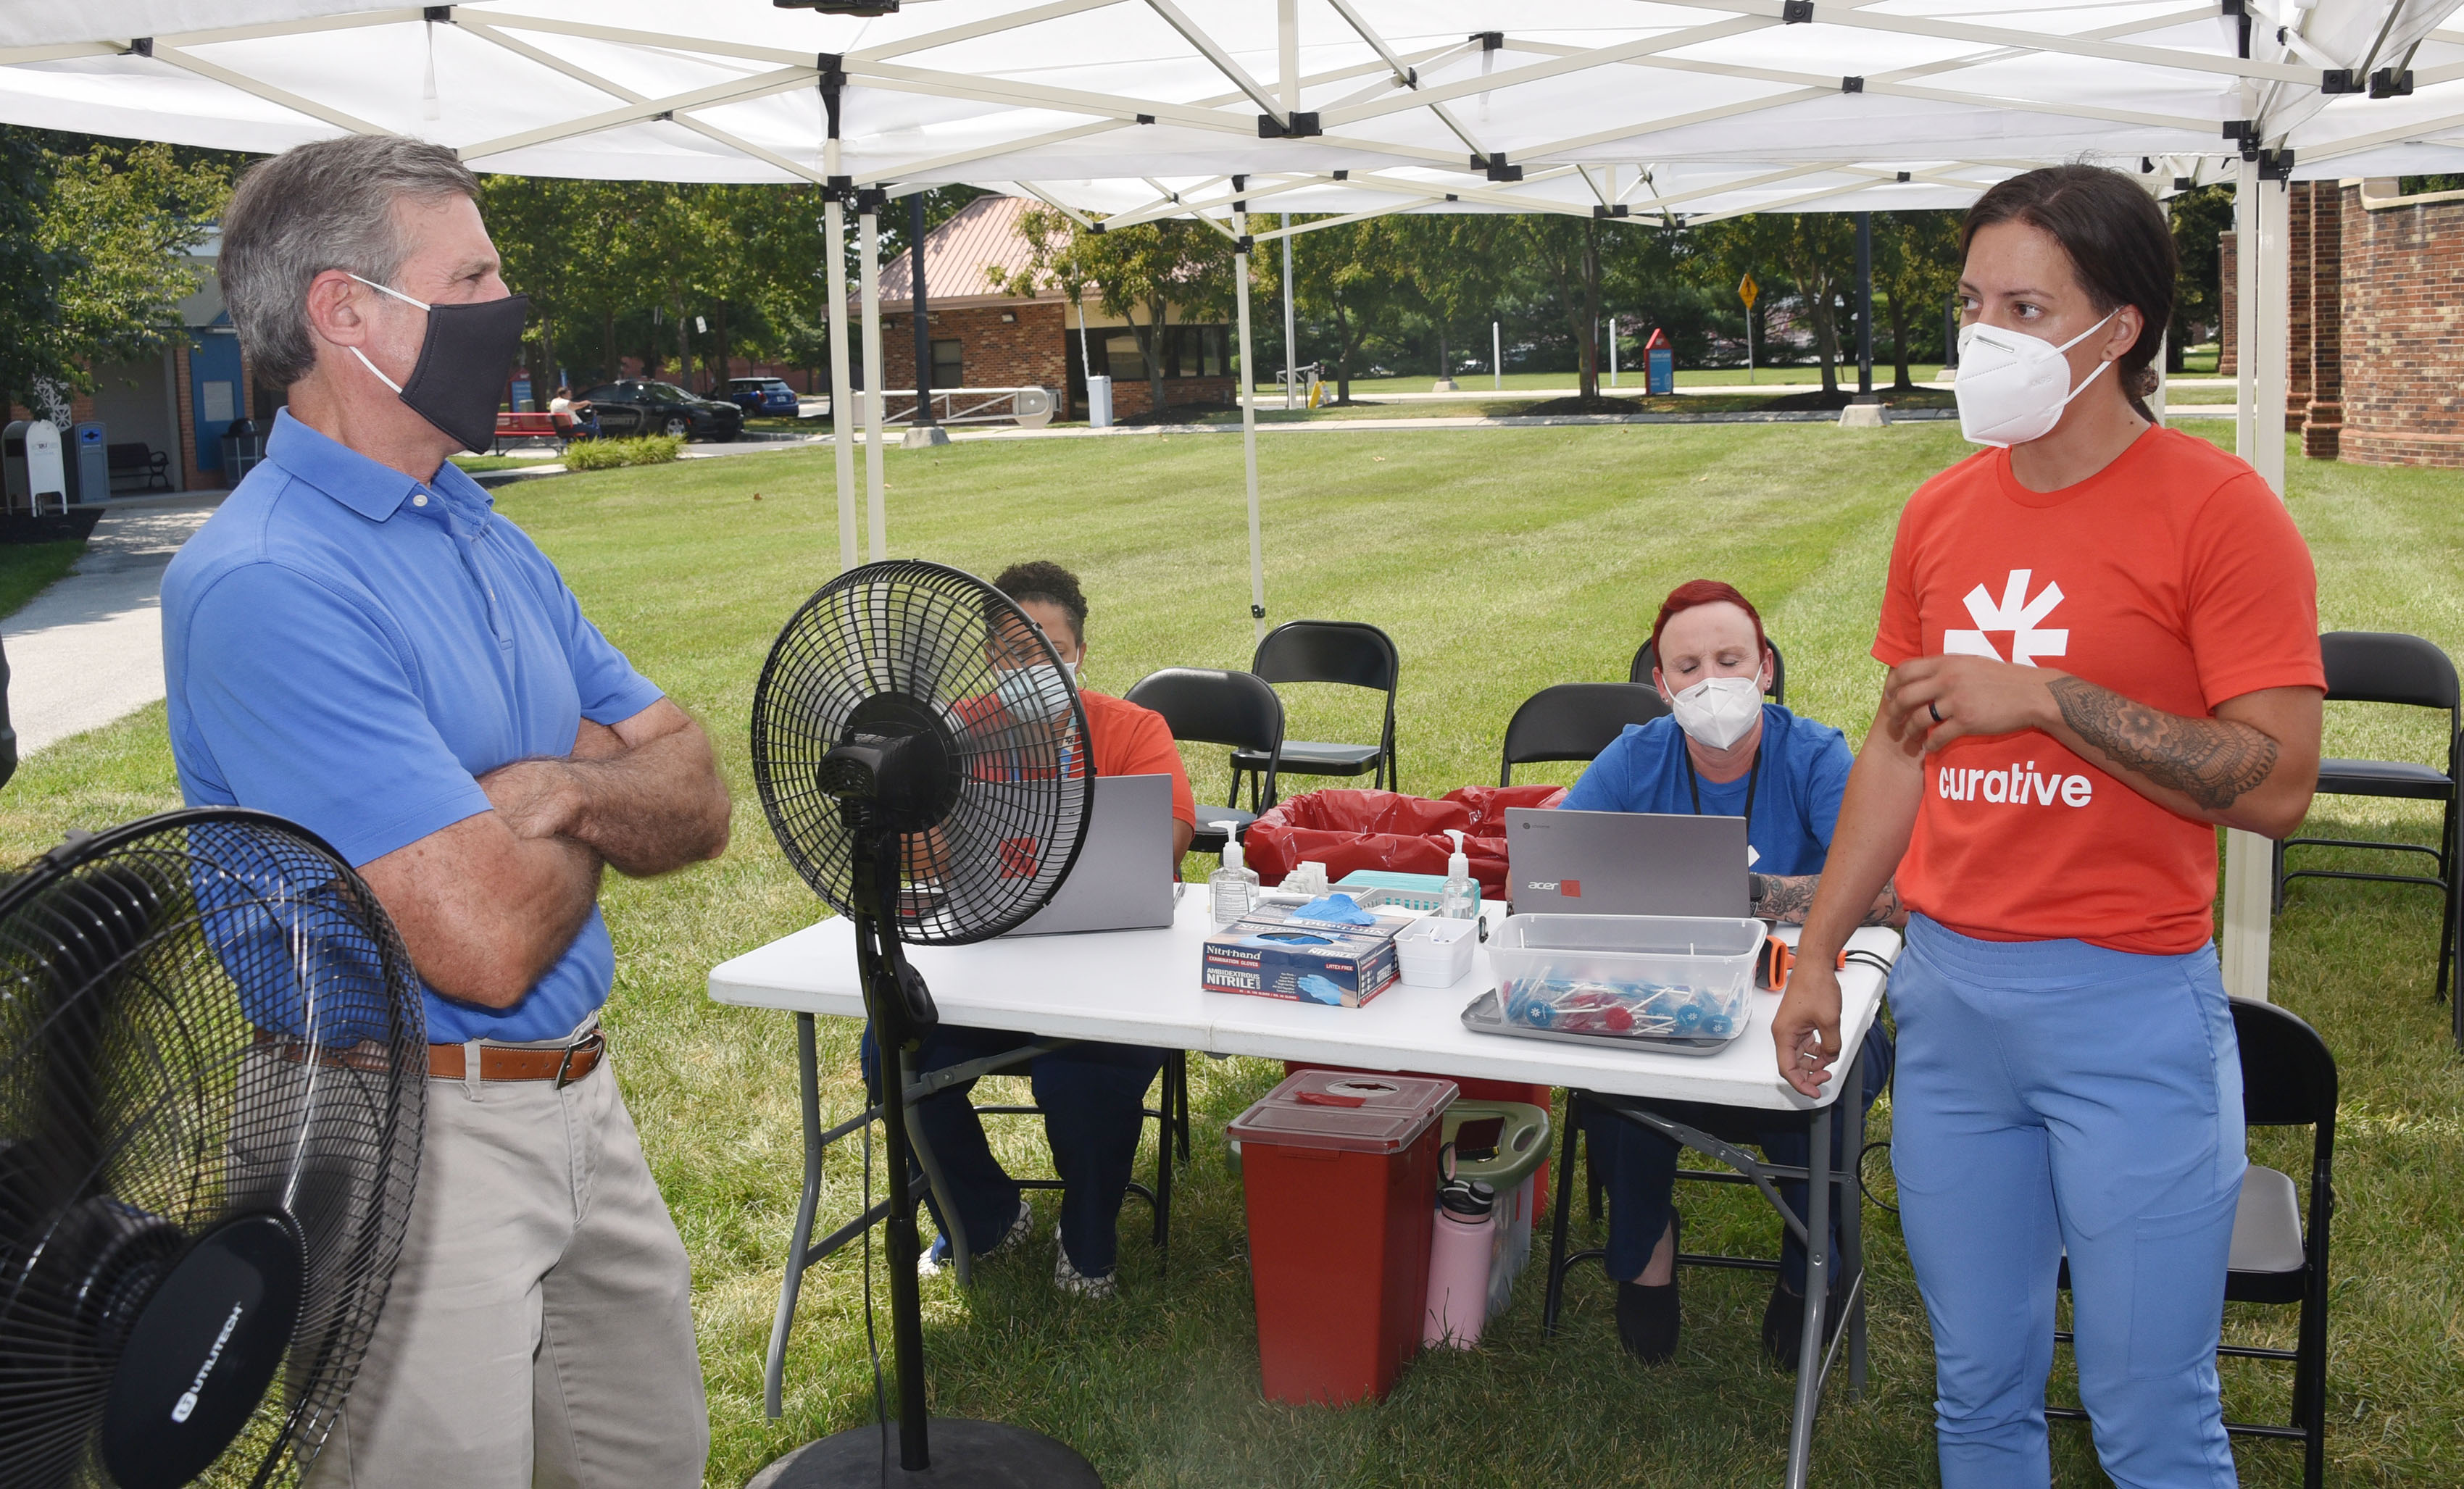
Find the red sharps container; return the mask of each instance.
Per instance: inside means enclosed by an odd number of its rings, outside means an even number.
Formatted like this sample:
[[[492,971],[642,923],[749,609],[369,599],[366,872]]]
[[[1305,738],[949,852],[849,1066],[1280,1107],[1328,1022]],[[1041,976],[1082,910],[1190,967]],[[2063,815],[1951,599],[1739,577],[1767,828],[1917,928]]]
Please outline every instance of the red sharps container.
[[[1440,1167],[1438,1117],[1457,1095],[1450,1080],[1307,1069],[1290,1076],[1228,1127],[1241,1149],[1264,1390],[1268,1399],[1338,1404],[1385,1395],[1420,1341]]]

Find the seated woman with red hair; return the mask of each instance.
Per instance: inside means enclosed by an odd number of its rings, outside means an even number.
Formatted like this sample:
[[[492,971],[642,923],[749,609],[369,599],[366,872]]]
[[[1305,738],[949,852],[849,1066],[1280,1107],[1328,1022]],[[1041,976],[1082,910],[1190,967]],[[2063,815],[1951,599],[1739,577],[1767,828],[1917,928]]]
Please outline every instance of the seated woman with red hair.
[[[1561,804],[1563,809],[1742,816],[1746,818],[1756,915],[1778,922],[1802,922],[1827,856],[1854,756],[1841,732],[1763,700],[1775,664],[1757,612],[1744,595],[1726,582],[1696,579],[1670,592],[1654,623],[1655,684],[1672,708],[1671,715],[1629,727],[1597,756]],[[1611,1203],[1607,1267],[1618,1289],[1617,1311],[1620,1343],[1640,1361],[1657,1364],[1673,1357],[1680,1326],[1675,1264],[1680,1219],[1672,1206],[1678,1145],[1658,1133],[1595,1107],[1586,1130]],[[1810,1157],[1805,1127],[1774,1126],[1781,1114],[1667,1102],[1655,1106],[1675,1120],[1732,1140],[1758,1144],[1773,1163],[1802,1167]],[[1775,1365],[1793,1370],[1798,1357],[1806,1256],[1804,1244],[1783,1231],[1781,1271],[1767,1307],[1762,1339]],[[1863,1101],[1869,1106],[1887,1081],[1891,1044],[1879,1026],[1867,1038]],[[1901,924],[1906,916],[1888,883],[1868,913],[1869,924]],[[1781,1184],[1783,1195],[1801,1220],[1807,1210],[1806,1185]]]

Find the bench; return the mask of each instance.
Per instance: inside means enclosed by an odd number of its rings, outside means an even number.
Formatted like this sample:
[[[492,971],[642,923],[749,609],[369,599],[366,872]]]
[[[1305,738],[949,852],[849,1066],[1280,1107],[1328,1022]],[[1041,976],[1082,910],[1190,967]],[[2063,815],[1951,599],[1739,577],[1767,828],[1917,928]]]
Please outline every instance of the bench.
[[[155,450],[143,442],[114,443],[106,447],[107,479],[115,484],[124,478],[141,480],[144,491],[160,490],[168,492],[174,489],[168,474],[168,456],[164,452]]]
[[[495,416],[494,451],[501,454],[509,441],[546,440],[561,452],[572,436],[574,425],[569,414],[499,411]]]

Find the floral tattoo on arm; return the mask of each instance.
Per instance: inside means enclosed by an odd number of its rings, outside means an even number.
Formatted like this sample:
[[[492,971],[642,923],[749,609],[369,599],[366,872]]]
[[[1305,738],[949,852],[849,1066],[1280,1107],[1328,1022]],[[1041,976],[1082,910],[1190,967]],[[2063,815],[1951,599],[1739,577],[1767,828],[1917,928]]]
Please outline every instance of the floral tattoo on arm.
[[[2251,726],[2229,720],[2182,717],[2148,707],[2075,676],[2053,679],[2049,689],[2066,723],[2115,763],[2160,787],[2177,791],[2206,810],[2222,811],[2268,779],[2277,763],[2280,747],[2276,740]]]

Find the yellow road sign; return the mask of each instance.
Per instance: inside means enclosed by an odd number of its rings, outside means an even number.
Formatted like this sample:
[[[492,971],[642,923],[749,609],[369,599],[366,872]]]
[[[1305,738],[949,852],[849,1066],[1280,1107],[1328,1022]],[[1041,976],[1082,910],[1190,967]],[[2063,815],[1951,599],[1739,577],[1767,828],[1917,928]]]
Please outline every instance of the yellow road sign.
[[[1758,296],[1758,285],[1749,272],[1741,280],[1738,291],[1746,308],[1751,310]]]

